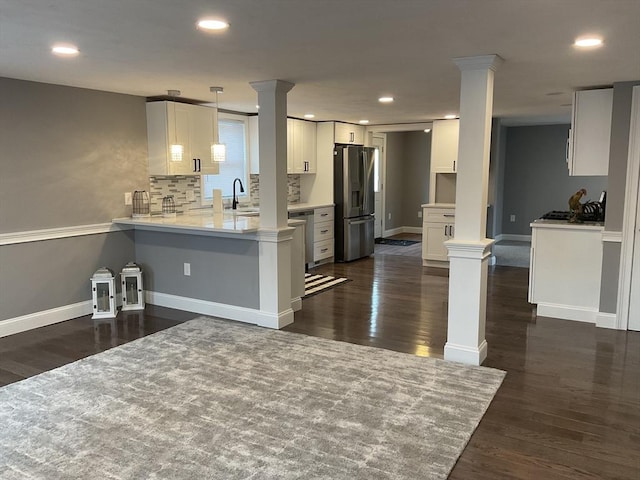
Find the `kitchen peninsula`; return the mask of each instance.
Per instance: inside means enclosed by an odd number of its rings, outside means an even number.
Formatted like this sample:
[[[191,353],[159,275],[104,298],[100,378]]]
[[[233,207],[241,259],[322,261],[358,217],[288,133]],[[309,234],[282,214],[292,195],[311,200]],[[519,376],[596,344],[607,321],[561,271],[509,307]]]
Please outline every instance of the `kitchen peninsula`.
[[[602,233],[604,228],[601,222],[569,223],[564,220],[537,220],[530,224],[532,231],[528,301],[537,305],[537,315],[570,320],[586,321],[595,323],[599,307],[602,260]]]
[[[135,229],[135,261],[144,267],[147,302],[151,304],[180,309],[275,328],[283,326],[273,324],[271,317],[260,309],[260,243],[273,232],[259,228],[260,217],[228,213],[214,215],[210,209],[193,214],[179,215],[173,218],[151,217],[114,219],[113,223],[124,229]],[[288,236],[291,240],[291,308],[295,312],[301,308],[301,298],[304,294],[304,221],[290,219]]]

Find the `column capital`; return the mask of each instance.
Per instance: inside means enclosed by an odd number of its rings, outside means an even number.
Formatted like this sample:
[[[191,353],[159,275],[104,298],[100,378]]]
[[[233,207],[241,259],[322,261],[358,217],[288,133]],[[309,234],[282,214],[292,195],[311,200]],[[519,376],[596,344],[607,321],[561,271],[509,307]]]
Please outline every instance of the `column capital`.
[[[282,80],[275,79],[271,80],[258,81],[250,82],[251,87],[258,92],[273,91],[277,92],[286,93],[290,91],[296,84]]]
[[[503,58],[496,54],[489,55],[465,57],[458,57],[453,59],[453,61],[461,71],[472,70],[489,70],[496,71],[501,66],[504,61]]]

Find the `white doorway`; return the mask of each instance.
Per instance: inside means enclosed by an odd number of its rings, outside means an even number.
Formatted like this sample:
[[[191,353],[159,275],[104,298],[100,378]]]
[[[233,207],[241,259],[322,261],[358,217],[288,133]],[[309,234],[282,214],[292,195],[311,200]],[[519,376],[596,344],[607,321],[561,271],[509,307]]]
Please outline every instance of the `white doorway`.
[[[640,245],[640,195],[638,195],[636,210],[635,232],[634,236],[633,257],[631,273],[631,286],[629,302],[628,330],[640,331]]]
[[[377,134],[372,137],[372,146],[374,149],[374,213],[375,220],[374,225],[374,238],[381,238],[384,230],[383,226],[384,216],[384,184],[385,162],[385,134]]]

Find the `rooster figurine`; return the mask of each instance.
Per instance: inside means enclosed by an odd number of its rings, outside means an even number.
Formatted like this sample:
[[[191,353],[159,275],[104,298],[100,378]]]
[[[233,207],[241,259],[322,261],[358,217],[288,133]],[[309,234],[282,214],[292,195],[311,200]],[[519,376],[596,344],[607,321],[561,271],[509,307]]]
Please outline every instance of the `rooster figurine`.
[[[583,204],[580,203],[581,198],[588,193],[587,192],[586,189],[582,188],[570,197],[568,204],[569,204],[571,215],[569,222],[573,223],[578,222],[582,220],[583,208]]]

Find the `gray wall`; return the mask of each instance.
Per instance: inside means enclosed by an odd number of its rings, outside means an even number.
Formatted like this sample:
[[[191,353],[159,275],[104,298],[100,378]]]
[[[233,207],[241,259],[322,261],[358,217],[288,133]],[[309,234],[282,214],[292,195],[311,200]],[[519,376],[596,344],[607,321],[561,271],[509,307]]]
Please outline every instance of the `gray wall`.
[[[405,192],[403,182],[404,177],[403,168],[403,163],[405,144],[402,132],[396,133],[388,133],[386,136],[386,175],[385,194],[384,198],[385,204],[385,210],[384,229],[389,230],[403,226],[403,220],[404,216],[403,207],[403,196]],[[391,220],[389,220],[389,214],[391,214]]]
[[[245,307],[259,309],[259,272],[258,241],[234,239],[156,232],[136,231],[135,249],[137,262],[144,268],[145,274],[146,290]],[[184,263],[190,263],[191,276],[184,276]]]
[[[431,138],[431,134],[421,131],[387,133],[385,206],[387,217],[385,221],[385,230],[406,226],[422,227],[422,219],[418,217],[418,213],[421,209],[421,204],[428,203],[429,195],[429,181]],[[392,219],[388,220],[388,213],[392,212]]]
[[[0,233],[107,222],[115,217],[129,215],[130,211],[124,206],[124,192],[140,189],[148,190],[145,98],[139,97],[10,79],[0,78],[0,144],[2,148],[0,163]]]
[[[405,146],[402,168],[403,172],[403,191],[402,201],[403,209],[402,226],[422,227],[422,218],[418,218],[418,212],[422,211],[421,205],[427,203],[429,199],[429,186],[431,139],[431,133],[426,133],[422,131],[412,131],[402,133]]]
[[[99,266],[108,266],[117,274],[126,263],[135,259],[133,231],[128,231],[10,245],[0,246],[0,321],[32,313],[81,302],[91,299],[91,285],[90,278]]]
[[[14,232],[109,222],[114,217],[130,215],[130,210],[124,206],[124,192],[139,189],[148,189],[145,98],[10,79],[0,79],[0,233]],[[135,257],[131,234],[115,233],[0,246],[0,320],[10,318],[91,299],[89,276],[101,265],[117,270]]]
[[[640,82],[620,82],[614,84],[611,137],[607,197],[607,207],[605,225],[605,230],[617,232],[622,231],[624,211],[624,201],[626,186],[626,174],[627,170],[631,111],[633,86],[640,84]],[[600,302],[600,311],[606,313],[616,313],[617,304],[621,243],[603,243],[603,253]]]
[[[569,125],[545,125],[541,126],[508,127],[506,133],[506,151],[503,193],[502,224],[502,234],[531,235],[530,223],[545,213],[552,210],[568,210],[568,200],[572,194],[583,187],[588,191],[587,199],[597,200],[602,190],[607,189],[607,177],[584,176],[580,177],[569,177],[565,159],[566,145]],[[516,222],[509,222],[512,214],[516,214]]]
[[[506,156],[506,127],[502,125],[502,121],[498,118],[493,118],[492,123],[491,144],[489,174],[488,199],[489,208],[487,214],[487,238],[493,238],[502,233],[503,210],[503,192]]]

